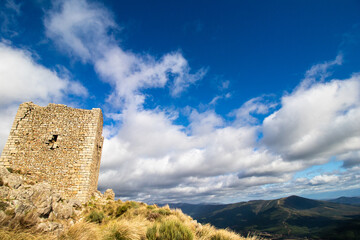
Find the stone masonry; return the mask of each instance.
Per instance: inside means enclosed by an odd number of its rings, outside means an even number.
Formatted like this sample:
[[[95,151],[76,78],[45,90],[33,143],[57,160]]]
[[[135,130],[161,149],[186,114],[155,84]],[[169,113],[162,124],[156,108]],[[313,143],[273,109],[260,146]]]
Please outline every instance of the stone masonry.
[[[0,165],[14,170],[18,170],[24,173],[27,181],[37,182],[44,181],[48,182],[61,194],[66,198],[74,198],[86,203],[92,193],[96,191],[97,187],[103,140],[102,134],[103,118],[101,109],[95,108],[88,110],[70,108],[65,105],[53,104],[43,107],[36,105],[31,102],[26,102],[21,104],[16,115],[10,134],[2,153],[0,160]]]

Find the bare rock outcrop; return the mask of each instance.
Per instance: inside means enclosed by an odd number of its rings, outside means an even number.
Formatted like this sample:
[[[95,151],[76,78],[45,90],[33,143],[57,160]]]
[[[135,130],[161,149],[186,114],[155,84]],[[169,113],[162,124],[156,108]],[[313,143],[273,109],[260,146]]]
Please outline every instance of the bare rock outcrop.
[[[104,196],[103,197],[107,200],[115,200],[115,194],[113,190],[112,189],[108,189],[104,192]]]
[[[41,231],[52,232],[61,232],[66,226],[67,222],[65,221],[59,222],[59,220],[67,220],[75,214],[75,208],[81,208],[82,204],[77,200],[64,200],[61,195],[55,192],[52,186],[48,183],[42,182],[31,185],[24,182],[21,174],[13,173],[9,172],[6,168],[0,166],[0,222],[1,226],[11,227],[16,226],[21,222],[26,222],[37,229]]]
[[[57,193],[49,183],[45,182],[35,183],[27,183],[21,174],[9,172],[6,168],[0,166],[0,227],[6,227],[15,228],[22,224],[26,228],[31,227],[39,231],[50,232],[59,235],[76,221],[80,221],[84,218],[80,216],[84,208],[81,202],[77,199],[64,199],[61,195]],[[92,200],[98,203],[105,204],[110,201],[114,201],[115,195],[113,190],[109,189],[103,194],[97,190],[93,195]]]

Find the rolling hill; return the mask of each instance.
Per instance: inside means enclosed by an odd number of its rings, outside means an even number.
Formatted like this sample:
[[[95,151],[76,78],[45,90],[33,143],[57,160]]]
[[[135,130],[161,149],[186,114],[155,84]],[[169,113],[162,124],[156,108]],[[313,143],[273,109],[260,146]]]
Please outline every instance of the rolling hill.
[[[269,237],[273,239],[301,239],[305,238],[312,239],[360,239],[360,207],[325,201],[312,200],[296,196],[290,196],[290,197],[273,200],[260,200],[224,205],[202,205],[180,204],[171,205],[171,207],[181,208],[183,212],[188,214],[202,223],[209,223],[221,228],[229,228],[243,234],[254,233],[259,233],[265,237]]]

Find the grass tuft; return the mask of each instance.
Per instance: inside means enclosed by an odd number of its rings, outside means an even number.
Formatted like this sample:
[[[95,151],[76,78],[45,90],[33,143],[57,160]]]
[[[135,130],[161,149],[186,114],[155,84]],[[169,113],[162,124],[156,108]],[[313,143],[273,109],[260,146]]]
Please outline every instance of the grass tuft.
[[[115,215],[117,217],[119,217],[125,213],[130,207],[128,204],[123,204],[125,205],[121,205],[116,208]]]
[[[98,211],[95,210],[91,211],[89,215],[86,217],[87,221],[97,223],[101,223],[103,221],[104,217],[104,213],[102,211]]]
[[[104,230],[103,233],[103,240],[136,240],[145,239],[145,233],[146,227],[143,222],[135,221],[137,220],[128,220],[123,219],[119,220],[113,221],[106,225]]]
[[[97,226],[92,223],[84,222],[81,222],[74,224],[66,233],[62,234],[59,238],[59,240],[98,240],[100,239],[98,231]]]
[[[3,240],[42,240],[46,239],[49,240],[53,240],[57,239],[53,236],[49,234],[39,233],[28,230],[16,230],[4,228],[0,228],[0,239]]]
[[[150,240],[191,240],[193,239],[193,235],[189,228],[186,226],[181,222],[176,220],[169,219],[166,221],[162,222],[158,228],[156,223],[151,227],[147,229],[147,232],[146,237]]]

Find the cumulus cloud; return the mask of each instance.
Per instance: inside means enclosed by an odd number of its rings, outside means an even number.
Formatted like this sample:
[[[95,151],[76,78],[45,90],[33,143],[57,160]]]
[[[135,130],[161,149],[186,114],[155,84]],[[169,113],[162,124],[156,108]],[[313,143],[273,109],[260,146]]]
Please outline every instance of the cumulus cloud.
[[[300,88],[292,94],[283,97],[281,109],[272,114],[265,119],[263,125],[264,143],[272,150],[280,154],[286,159],[290,161],[316,159],[323,160],[335,155],[341,154],[360,148],[360,127],[358,122],[360,111],[360,75],[355,75],[347,80],[334,80],[324,83],[316,83],[311,88],[305,89]]]
[[[1,84],[0,93],[0,118],[2,119],[0,127],[1,140],[0,145],[0,149],[2,149],[6,141],[14,117],[19,103],[27,101],[33,101],[38,104],[47,105],[50,101],[63,102],[65,97],[72,94],[74,95],[87,96],[87,89],[81,84],[64,77],[60,77],[58,72],[46,68],[35,61],[29,51],[12,47],[8,44],[0,43],[0,80]]]
[[[228,201],[240,192],[253,196],[262,193],[274,197],[290,193],[303,194],[313,191],[325,191],[334,190],[338,187],[354,188],[355,170],[358,165],[359,133],[358,115],[359,111],[360,80],[357,74],[347,79],[315,83],[305,88],[298,88],[291,94],[283,96],[278,110],[274,110],[277,105],[271,101],[265,101],[261,98],[251,99],[235,111],[236,121],[229,122],[212,110],[201,112],[194,109],[190,111],[189,118],[190,123],[187,127],[174,125],[172,118],[161,111],[138,109],[131,114],[124,112],[122,116],[123,124],[118,135],[107,142],[109,149],[104,149],[104,161],[100,178],[100,187],[111,186],[121,195],[150,202],[157,201]],[[353,173],[351,177],[346,174],[322,174],[309,179],[292,180],[293,174],[314,165],[326,163],[333,156],[344,161]],[[256,121],[254,114],[268,115],[271,111],[275,111],[264,119],[263,123]],[[259,132],[263,132],[263,139],[258,141]],[[119,154],[113,154],[116,148]],[[132,173],[127,175],[126,170]]]
[[[122,197],[137,199],[149,202],[154,201],[171,201],[183,199],[198,201],[206,199],[210,201],[213,195],[229,196],[235,190],[263,184],[282,182],[289,178],[288,170],[298,170],[301,166],[285,163],[279,158],[267,153],[265,149],[254,150],[257,134],[257,127],[240,127],[226,126],[223,118],[212,111],[200,113],[194,109],[190,115],[190,124],[187,131],[183,126],[174,125],[172,116],[177,114],[166,114],[162,111],[144,110],[133,110],[127,109],[121,116],[122,125],[117,135],[105,141],[99,186],[103,189],[110,186]],[[228,193],[222,193],[227,189]]]

